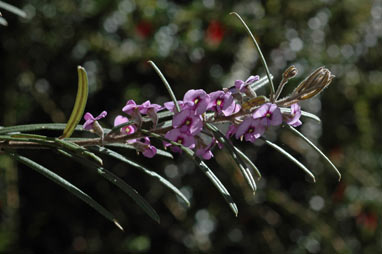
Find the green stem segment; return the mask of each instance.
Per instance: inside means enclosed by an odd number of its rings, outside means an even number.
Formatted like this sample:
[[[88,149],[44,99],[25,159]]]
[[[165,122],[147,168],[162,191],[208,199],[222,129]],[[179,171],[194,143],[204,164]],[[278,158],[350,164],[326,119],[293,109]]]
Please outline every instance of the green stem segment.
[[[260,48],[254,36],[251,31],[247,25],[238,13],[234,12],[231,12],[230,15],[234,15],[238,18],[245,28],[250,36],[255,45],[257,51],[259,55],[263,65],[266,71],[266,74],[268,78],[271,90],[270,97],[270,99],[273,103],[274,101],[274,97],[275,91],[272,79],[268,66]]]

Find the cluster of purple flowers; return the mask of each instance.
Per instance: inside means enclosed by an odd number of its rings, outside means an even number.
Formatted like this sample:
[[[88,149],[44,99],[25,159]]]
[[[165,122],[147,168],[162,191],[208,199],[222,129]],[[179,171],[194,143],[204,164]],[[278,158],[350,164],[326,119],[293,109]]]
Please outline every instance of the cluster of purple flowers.
[[[165,139],[172,141],[194,150],[197,156],[207,160],[213,157],[211,150],[216,144],[220,145],[214,137],[207,145],[202,137],[202,133],[206,121],[210,122],[217,118],[225,118],[231,122],[226,135],[229,139],[232,135],[237,139],[253,142],[264,134],[264,133],[269,126],[276,126],[280,125],[284,122],[294,127],[301,125],[300,117],[301,113],[300,106],[296,103],[291,105],[290,113],[281,113],[280,108],[276,104],[269,102],[263,104],[250,110],[242,110],[241,104],[243,96],[251,96],[250,85],[260,78],[257,76],[251,76],[245,81],[239,80],[235,81],[235,85],[229,89],[216,91],[208,94],[203,89],[193,90],[189,90],[184,96],[183,100],[178,102],[180,110],[178,111],[173,101],[164,103],[163,107],[157,104],[151,104],[150,100],[138,105],[133,100],[129,100],[123,108],[122,111],[130,117],[132,124],[124,127],[120,129],[121,134],[130,135],[136,133],[142,125],[142,115],[145,115],[153,121],[153,131],[155,131],[158,121],[157,112],[161,110],[166,109],[174,113],[172,121],[172,128],[164,134]],[[156,154],[157,150],[150,142],[149,137],[144,137],[127,140],[126,142],[133,145],[137,151],[150,158]],[[83,127],[88,130],[92,129],[93,123],[107,115],[105,111],[95,118],[90,113],[86,113],[84,117],[86,121]],[[114,119],[114,126],[129,122],[129,118],[125,116],[119,115]],[[173,145],[169,142],[164,141],[164,148],[170,147],[173,152],[181,152],[180,147]],[[212,112],[213,118],[208,118],[206,112]]]

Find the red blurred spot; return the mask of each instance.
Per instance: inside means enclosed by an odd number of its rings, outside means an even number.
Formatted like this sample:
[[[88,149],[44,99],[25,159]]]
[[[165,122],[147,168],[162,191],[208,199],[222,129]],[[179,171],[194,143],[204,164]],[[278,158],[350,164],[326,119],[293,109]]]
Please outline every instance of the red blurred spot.
[[[364,229],[372,233],[374,233],[378,225],[378,217],[376,213],[374,212],[361,212],[356,218],[356,220],[357,224],[361,226]]]
[[[152,32],[152,24],[150,22],[146,21],[143,20],[138,23],[135,28],[136,32],[139,36],[143,38],[147,38]]]
[[[207,42],[211,44],[216,45],[220,44],[220,43],[224,36],[225,30],[223,26],[219,21],[214,21],[214,20],[210,22],[206,32],[206,38]]]
[[[333,201],[335,202],[339,202],[343,199],[346,188],[346,183],[342,182],[340,183],[339,183],[335,191],[332,196]]]

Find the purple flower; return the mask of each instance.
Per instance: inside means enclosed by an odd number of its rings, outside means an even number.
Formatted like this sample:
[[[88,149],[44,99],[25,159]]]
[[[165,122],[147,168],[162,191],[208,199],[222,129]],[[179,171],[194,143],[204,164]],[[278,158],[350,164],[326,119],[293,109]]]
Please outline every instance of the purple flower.
[[[232,115],[235,111],[236,107],[236,103],[235,103],[231,92],[217,91],[209,94],[210,98],[210,102],[208,108],[218,113],[223,113],[225,117],[226,116]]]
[[[255,119],[251,117],[248,117],[239,125],[235,134],[236,139],[240,139],[243,135],[246,141],[248,141],[253,142],[262,135],[265,131],[265,126],[263,125],[263,121],[260,119]]]
[[[164,107],[168,110],[172,112],[175,112],[175,105],[173,101],[169,101],[164,103]],[[192,102],[188,102],[178,101],[179,106],[181,110],[188,107],[192,107],[193,103]]]
[[[171,130],[166,133],[165,138],[178,143],[186,147],[193,148],[195,147],[195,139],[194,137],[180,131],[181,130],[176,128]],[[170,143],[166,142],[165,143],[165,147],[171,146],[171,149],[175,152],[181,152],[181,148],[177,146],[173,146],[172,147]]]
[[[282,115],[280,110],[276,104],[269,103],[265,103],[257,109],[253,115],[254,120],[255,119],[264,119],[265,121],[265,125],[267,126],[271,125],[276,126],[281,124],[282,122]]]
[[[286,115],[285,116],[287,124],[288,124],[294,127],[300,126],[303,123],[299,120],[301,116],[301,107],[297,104],[299,103],[295,103],[291,105],[291,110],[290,114]]]
[[[126,113],[127,114],[131,115],[138,109],[138,105],[136,104],[134,100],[129,100],[123,108],[122,111]]]
[[[203,145],[205,144],[199,146],[199,148],[195,151],[196,155],[206,160],[208,160],[212,158],[213,157],[213,153],[212,153],[211,149],[216,143],[216,139],[213,138],[211,142],[208,146]]]
[[[195,115],[195,112],[191,109],[186,109],[176,114],[175,114],[172,121],[172,126],[175,128],[179,128],[182,133],[186,133],[190,135],[194,135],[199,134],[203,127],[203,124],[202,119],[200,115]]]
[[[235,124],[231,124],[228,129],[225,136],[229,139],[229,138],[235,134],[238,128]]]
[[[257,75],[255,76],[250,76],[245,82],[242,80],[237,80],[234,82],[236,90],[237,90],[244,93],[247,88],[247,86],[259,80],[259,76]]]
[[[151,158],[155,156],[157,152],[157,150],[155,146],[151,145],[150,140],[148,137],[144,137],[134,143],[134,147],[146,157]]]
[[[209,96],[204,90],[200,89],[196,90],[192,89],[188,91],[187,91],[183,98],[184,103],[191,102],[191,106],[190,108],[194,110],[197,115],[200,115],[206,112],[208,106],[210,101],[210,97]]]
[[[123,133],[129,135],[135,133],[137,131],[137,127],[134,125],[129,125],[122,128],[121,129],[121,133]],[[117,126],[121,124],[126,123],[130,120],[127,119],[129,118],[119,115],[115,118],[114,122],[114,126]]]
[[[93,128],[93,124],[94,122],[99,120],[105,117],[106,117],[107,113],[106,111],[102,111],[98,116],[94,118],[94,117],[91,113],[87,112],[84,116],[84,120],[86,121],[83,126],[84,129],[87,130],[91,130]]]
[[[150,104],[152,103],[148,100],[138,106],[139,112],[142,114],[148,114],[149,111],[154,111],[155,113],[163,109],[163,107],[157,104]]]
[[[152,103],[148,100],[138,106],[138,109],[141,114],[147,114],[150,119],[152,120],[154,128],[156,128],[157,122],[158,124],[158,119],[157,112],[163,109],[163,107],[157,104],[150,104]]]
[[[140,113],[139,105],[136,104],[134,100],[129,100],[123,108],[122,111],[131,116],[133,120],[137,123],[138,126],[141,126],[142,122],[142,117]]]

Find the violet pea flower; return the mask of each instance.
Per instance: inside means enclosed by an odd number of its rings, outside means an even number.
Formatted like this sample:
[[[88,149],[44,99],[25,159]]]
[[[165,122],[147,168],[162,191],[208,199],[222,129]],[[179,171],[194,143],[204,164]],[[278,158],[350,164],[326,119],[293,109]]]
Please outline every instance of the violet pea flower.
[[[97,117],[94,117],[91,113],[87,112],[84,116],[84,120],[86,121],[83,126],[83,127],[85,130],[89,130],[93,129],[93,126],[94,122],[99,120],[105,117],[106,117],[107,113],[106,111],[102,111]]]
[[[221,91],[216,91],[209,94],[210,98],[210,102],[208,108],[209,109],[214,111],[218,113],[219,114],[223,113],[225,117],[233,114],[235,113],[236,105],[231,92],[226,92],[219,90]]]
[[[206,112],[208,106],[210,101],[210,97],[209,96],[204,90],[200,89],[196,90],[192,89],[190,90],[185,93],[183,100],[185,103],[189,102],[193,103],[191,105],[191,109],[195,110],[195,114],[200,115]],[[189,107],[187,103],[186,105],[188,107]]]
[[[165,108],[170,111],[173,112],[175,112],[175,105],[173,101],[169,101],[164,103],[164,108]],[[192,102],[188,102],[178,101],[179,106],[181,110],[185,108],[192,107],[193,103]]]
[[[248,85],[250,85],[255,82],[259,80],[259,76],[257,75],[255,76],[251,76],[245,81],[241,80],[237,80],[234,82],[236,90],[244,93],[247,88]]]
[[[290,114],[289,114],[285,116],[287,124],[292,125],[290,126],[297,127],[299,126],[303,123],[299,120],[301,116],[301,107],[297,104],[299,103],[295,103],[291,105],[291,110]]]
[[[126,126],[125,125],[122,129],[121,127],[121,133],[129,135],[135,133],[137,131],[137,127],[134,125],[130,125]],[[130,120],[128,118],[120,115],[119,115],[115,118],[114,122],[114,126],[117,126],[124,123],[126,123]]]
[[[187,109],[175,114],[172,121],[172,126],[175,128],[179,128],[179,129],[182,133],[186,133],[190,135],[196,135],[202,131],[203,125],[202,119],[200,115],[195,115],[195,112],[191,109]]]
[[[194,137],[180,131],[181,130],[176,128],[171,130],[166,133],[165,138],[178,143],[186,147],[193,148],[195,147],[195,139]],[[171,146],[173,152],[181,152],[181,148],[180,147],[171,145],[171,143],[165,142],[164,141],[165,147],[167,147]]]
[[[263,125],[263,121],[260,119],[255,119],[251,117],[248,117],[239,125],[235,134],[236,139],[240,139],[243,135],[245,139],[245,140],[253,143],[256,139],[260,137],[265,131],[265,126]]]
[[[266,103],[262,105],[254,112],[253,117],[255,119],[261,119],[266,122],[264,124],[267,126],[271,125],[274,126],[280,125],[282,122],[282,116],[281,112],[279,108],[276,104],[268,103]]]
[[[148,137],[142,137],[144,138],[140,138],[138,142],[137,140],[134,144],[134,146],[137,150],[138,151],[142,152],[143,155],[148,158],[151,158],[155,156],[157,152],[157,150],[155,146],[151,145],[150,140]]]
[[[203,145],[198,148],[195,153],[196,155],[206,160],[208,160],[212,158],[213,156],[213,152],[212,154],[211,148],[216,144],[216,140],[217,139],[213,138],[210,144],[206,146],[203,146]]]

